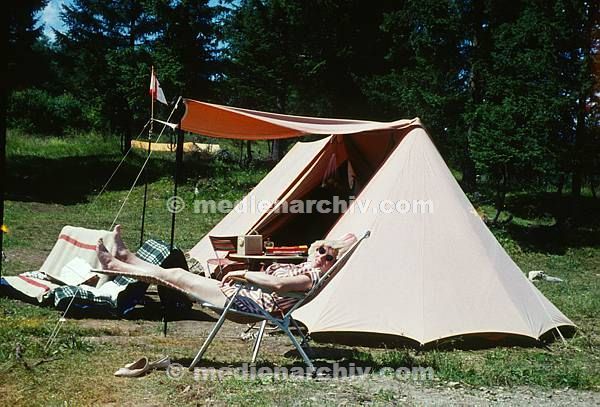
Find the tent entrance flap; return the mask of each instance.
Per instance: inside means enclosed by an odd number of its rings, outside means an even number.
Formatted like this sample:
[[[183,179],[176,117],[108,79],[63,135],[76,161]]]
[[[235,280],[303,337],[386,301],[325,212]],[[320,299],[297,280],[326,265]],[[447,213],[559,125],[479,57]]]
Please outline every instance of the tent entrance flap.
[[[285,245],[294,245],[312,242],[323,238],[336,223],[401,140],[404,132],[398,134],[384,134],[372,135],[362,134],[333,136],[331,140],[314,161],[285,192],[271,210],[261,217],[251,230],[270,238],[278,244]]]
[[[263,212],[255,206],[262,202],[274,202],[284,195],[290,189],[290,185],[295,185],[301,174],[305,173],[318,158],[323,150],[327,148],[331,137],[327,137],[321,140],[310,142],[298,142],[292,148],[276,166],[245,196],[243,200],[201,239],[189,252],[190,256],[203,263],[214,254],[208,237],[209,235],[226,236],[248,234],[263,216]]]
[[[319,228],[312,233],[308,222],[302,227],[288,230],[288,226],[292,220],[297,219],[301,221],[306,221],[310,218],[315,221],[314,217],[320,215],[316,208],[308,207],[317,196],[318,192],[327,190],[325,183],[329,171],[333,171],[332,175],[339,173],[338,168],[347,161],[344,145],[339,142],[334,137],[320,153],[315,160],[281,196],[269,211],[253,226],[252,230],[271,238],[278,244],[293,245],[301,243],[308,243],[307,239],[311,238],[316,234],[312,240],[317,240],[323,237],[328,229]],[[321,194],[323,199],[333,200],[333,194],[325,195]]]

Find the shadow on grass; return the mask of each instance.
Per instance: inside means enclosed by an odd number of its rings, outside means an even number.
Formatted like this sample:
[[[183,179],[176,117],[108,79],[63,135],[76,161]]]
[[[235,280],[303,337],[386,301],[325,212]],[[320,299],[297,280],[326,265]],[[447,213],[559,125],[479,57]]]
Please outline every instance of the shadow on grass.
[[[577,211],[576,221],[578,225],[597,228],[600,227],[600,199],[594,198],[590,196],[582,196],[577,203],[568,195],[564,194],[560,196],[555,193],[547,192],[541,192],[537,193],[525,193],[517,194],[507,197],[506,207],[512,214],[525,219],[537,219],[545,217],[551,217],[557,220],[565,219],[573,209]]]
[[[99,192],[116,168],[120,158],[101,156],[67,157],[56,159],[52,159],[29,156],[22,156],[12,159],[8,162],[7,181],[7,199],[17,201],[24,201],[66,204],[74,204],[87,202],[89,195]],[[128,190],[135,179],[145,159],[139,155],[127,159],[122,165],[108,186],[107,190]],[[150,183],[174,173],[174,161],[168,158],[154,157],[147,164],[145,174],[138,180],[138,185],[143,185],[144,175]],[[191,163],[185,166],[193,170],[188,176],[204,176],[207,172],[207,167],[205,163]]]
[[[507,204],[507,210],[512,214],[520,218],[530,220],[526,223],[513,222],[506,226],[505,230],[511,238],[518,242],[521,247],[527,250],[555,254],[564,254],[568,248],[573,248],[600,245],[600,200],[590,197],[581,197],[576,205],[568,195],[559,196],[555,193],[539,193],[535,194],[521,194],[509,197]],[[568,216],[576,207],[576,217]]]
[[[7,199],[15,201],[67,204],[84,203],[99,191],[116,169],[121,157],[113,156],[93,155],[89,156],[67,157],[53,159],[30,156],[20,156],[11,158],[8,162],[7,177]],[[131,154],[121,166],[108,186],[107,191],[122,191],[130,188],[139,172],[145,159],[143,155]],[[173,156],[156,154],[148,162],[145,173],[139,179],[137,185],[142,185],[146,181],[151,184],[162,178],[172,178],[175,171],[175,161]],[[184,156],[182,182],[194,182],[199,178],[209,178],[214,175],[215,169],[213,160],[193,155]],[[252,168],[263,169],[270,169],[273,163],[263,162],[254,162]],[[240,169],[236,163],[228,162],[223,164],[226,168]]]
[[[142,306],[138,306],[124,315],[117,313],[115,309],[105,307],[89,306],[89,302],[85,302],[81,307],[75,301],[69,309],[67,317],[75,319],[124,319],[138,321],[162,321],[166,315],[168,322],[187,320],[195,321],[216,322],[216,318],[198,309],[174,309],[165,311],[159,302],[150,300]]]
[[[594,230],[579,228],[575,230],[571,229],[566,230],[556,226],[527,226],[512,224],[505,228],[511,238],[518,242],[523,249],[529,251],[560,255],[564,255],[569,248],[592,247],[600,245],[600,230]]]
[[[318,378],[336,378],[367,375],[402,368],[404,373],[409,373],[406,369],[418,368],[420,372],[427,373],[422,370],[429,368],[433,369],[436,363],[420,360],[406,351],[394,351],[381,358],[375,357],[370,353],[347,349],[341,349],[325,347],[312,348],[308,353],[318,374]],[[288,375],[294,377],[303,377],[310,376],[310,372],[298,353],[293,350],[284,353],[285,357],[290,359],[289,363],[275,364],[265,360],[258,361],[255,365],[251,365],[248,360],[238,364],[229,362],[216,361],[208,357],[203,359],[195,366],[201,379],[203,373],[222,369],[226,376],[236,375],[240,378],[253,379],[266,375],[277,374]],[[192,363],[193,358],[185,357],[172,361],[187,367]]]

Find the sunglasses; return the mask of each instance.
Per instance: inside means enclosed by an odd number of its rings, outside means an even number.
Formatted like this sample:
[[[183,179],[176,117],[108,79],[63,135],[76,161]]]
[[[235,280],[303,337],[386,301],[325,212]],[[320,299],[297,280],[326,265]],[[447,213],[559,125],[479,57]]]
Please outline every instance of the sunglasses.
[[[322,255],[326,253],[328,251],[324,248],[326,247],[320,246],[318,250],[318,253]],[[328,254],[325,256],[325,260],[330,262],[333,261],[334,257],[330,254]]]

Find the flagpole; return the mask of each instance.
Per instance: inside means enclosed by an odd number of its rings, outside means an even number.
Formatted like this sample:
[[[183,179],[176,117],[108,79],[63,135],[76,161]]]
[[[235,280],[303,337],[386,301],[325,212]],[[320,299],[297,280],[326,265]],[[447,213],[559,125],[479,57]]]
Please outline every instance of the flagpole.
[[[146,170],[144,173],[144,193],[142,213],[141,220],[140,241],[139,245],[142,246],[144,239],[144,234],[145,218],[147,202],[148,180],[148,174]],[[147,153],[149,158],[151,152],[151,145],[153,132],[154,118],[154,103],[155,95],[151,93],[151,118],[148,136],[148,146]],[[151,70],[151,78],[152,84],[154,88],[154,92],[157,92],[155,79],[154,69],[152,65]]]

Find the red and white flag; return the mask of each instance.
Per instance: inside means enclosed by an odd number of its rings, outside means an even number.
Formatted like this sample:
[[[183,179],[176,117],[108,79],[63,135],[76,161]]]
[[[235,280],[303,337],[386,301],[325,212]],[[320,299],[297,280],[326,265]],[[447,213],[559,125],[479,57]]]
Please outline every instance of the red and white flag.
[[[168,103],[166,99],[163,91],[153,69],[152,70],[151,79],[150,83],[150,87],[149,91],[152,98],[166,105],[168,105]]]

